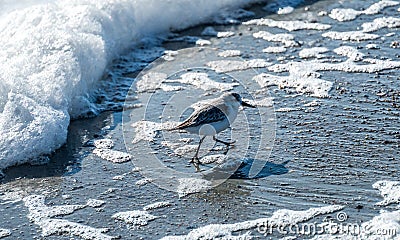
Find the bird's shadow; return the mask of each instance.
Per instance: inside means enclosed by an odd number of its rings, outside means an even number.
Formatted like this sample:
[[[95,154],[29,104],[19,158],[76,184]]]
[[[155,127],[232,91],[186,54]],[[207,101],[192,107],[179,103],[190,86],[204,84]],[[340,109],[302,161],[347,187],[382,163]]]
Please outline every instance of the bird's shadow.
[[[274,163],[267,161],[263,161],[250,158],[245,158],[237,169],[230,178],[233,179],[253,179],[264,178],[273,175],[280,175],[285,174],[289,172],[288,168],[285,165],[291,161],[289,160],[279,164]],[[251,171],[253,165],[256,169],[252,171],[258,170],[258,172],[254,175]],[[261,167],[261,171],[257,169]],[[254,166],[256,164],[259,166]],[[265,165],[260,165],[263,164]]]

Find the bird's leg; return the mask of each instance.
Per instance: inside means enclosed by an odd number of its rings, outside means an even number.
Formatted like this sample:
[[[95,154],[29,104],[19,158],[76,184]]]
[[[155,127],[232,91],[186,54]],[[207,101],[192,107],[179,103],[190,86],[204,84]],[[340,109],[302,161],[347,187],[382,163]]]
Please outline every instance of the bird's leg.
[[[236,141],[228,142],[217,139],[215,136],[213,136],[213,140],[220,143],[227,145],[225,146],[230,146],[234,144]]]
[[[191,160],[191,161],[189,162],[194,163],[198,165],[200,162],[198,156],[199,151],[202,143],[204,140],[206,136],[203,136],[200,140],[199,145],[196,151],[195,155]]]

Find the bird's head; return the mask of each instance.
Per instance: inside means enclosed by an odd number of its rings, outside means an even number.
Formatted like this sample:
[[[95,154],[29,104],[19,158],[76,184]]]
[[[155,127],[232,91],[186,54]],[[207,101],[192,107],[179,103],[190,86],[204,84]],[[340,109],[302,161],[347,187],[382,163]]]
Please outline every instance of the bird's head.
[[[226,93],[221,97],[227,102],[235,102],[242,106],[247,107],[255,108],[256,107],[242,100],[242,97],[237,93]]]

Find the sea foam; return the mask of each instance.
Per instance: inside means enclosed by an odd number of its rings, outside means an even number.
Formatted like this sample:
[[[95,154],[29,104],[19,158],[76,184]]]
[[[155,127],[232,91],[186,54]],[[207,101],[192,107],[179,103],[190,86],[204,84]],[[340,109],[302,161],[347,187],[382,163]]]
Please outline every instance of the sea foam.
[[[94,104],[94,94],[105,71],[111,61],[145,37],[151,37],[165,33],[172,29],[180,29],[208,21],[223,9],[234,8],[253,2],[244,0],[206,1],[199,2],[186,0],[161,1],[91,0],[54,1],[49,0],[23,1],[14,1],[2,0],[0,6],[0,91],[0,169],[27,162],[42,154],[49,154],[60,146],[66,141],[70,119],[96,114],[103,109]]]

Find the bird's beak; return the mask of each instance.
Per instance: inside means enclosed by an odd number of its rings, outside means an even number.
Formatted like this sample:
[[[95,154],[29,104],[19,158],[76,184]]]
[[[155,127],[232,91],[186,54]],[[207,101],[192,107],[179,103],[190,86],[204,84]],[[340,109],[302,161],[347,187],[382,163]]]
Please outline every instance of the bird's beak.
[[[255,108],[257,107],[246,102],[242,101],[241,105],[245,107]]]

